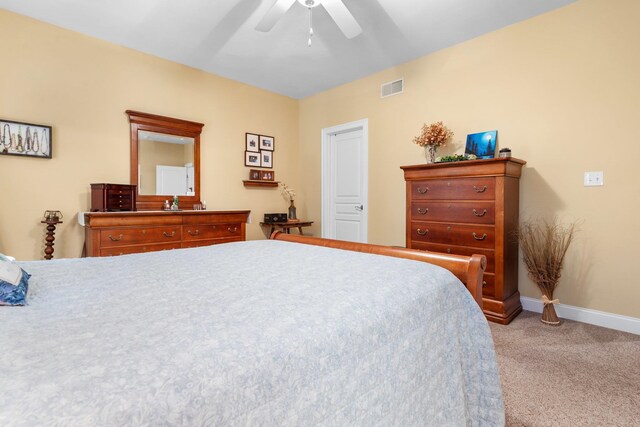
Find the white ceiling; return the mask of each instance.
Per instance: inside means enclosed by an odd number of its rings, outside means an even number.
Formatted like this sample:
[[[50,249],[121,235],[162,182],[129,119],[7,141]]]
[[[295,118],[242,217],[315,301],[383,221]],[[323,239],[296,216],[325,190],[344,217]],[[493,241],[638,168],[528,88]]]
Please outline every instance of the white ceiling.
[[[307,46],[308,10],[296,2],[269,33],[257,32],[254,27],[276,0],[0,0],[0,7],[69,29],[295,98],[303,98],[514,23],[571,3],[576,0],[343,0],[363,29],[363,34],[348,40],[321,6],[314,9],[314,35],[312,48]]]

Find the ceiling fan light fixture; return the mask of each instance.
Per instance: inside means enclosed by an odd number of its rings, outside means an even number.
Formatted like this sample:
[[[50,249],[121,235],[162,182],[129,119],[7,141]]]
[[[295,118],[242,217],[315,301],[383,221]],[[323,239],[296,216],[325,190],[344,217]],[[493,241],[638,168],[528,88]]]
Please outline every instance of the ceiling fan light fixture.
[[[310,13],[317,5],[322,5],[329,15],[347,38],[350,39],[355,37],[362,33],[362,29],[342,0],[275,0],[275,2],[265,15],[255,27],[257,31],[267,32],[271,30],[279,19],[297,2],[308,9]],[[312,28],[310,24],[310,35],[312,32]]]
[[[317,6],[321,4],[321,0],[297,0],[300,4],[308,8],[312,8]]]

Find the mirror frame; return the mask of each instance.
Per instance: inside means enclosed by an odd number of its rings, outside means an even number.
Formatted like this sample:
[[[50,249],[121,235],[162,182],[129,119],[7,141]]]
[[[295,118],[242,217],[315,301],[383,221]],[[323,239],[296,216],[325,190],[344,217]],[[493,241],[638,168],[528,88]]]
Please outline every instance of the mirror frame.
[[[182,210],[191,210],[194,204],[201,203],[200,196],[200,136],[204,124],[200,123],[130,110],[126,110],[130,124],[130,183],[137,186],[139,181],[138,170],[139,152],[138,131],[140,130],[194,138],[194,196],[179,196],[179,204]],[[163,202],[173,195],[140,195],[137,187],[136,209],[144,211],[155,210],[163,210]]]

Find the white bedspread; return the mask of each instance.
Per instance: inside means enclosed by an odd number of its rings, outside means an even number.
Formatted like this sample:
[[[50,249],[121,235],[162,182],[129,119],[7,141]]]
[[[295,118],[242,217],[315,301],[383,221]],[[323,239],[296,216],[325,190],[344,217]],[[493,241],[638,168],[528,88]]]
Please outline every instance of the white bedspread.
[[[504,413],[493,343],[486,320],[466,289],[449,271],[420,262],[276,241],[253,241],[190,249],[115,257],[26,262],[20,264],[33,275],[26,307],[0,307],[0,330],[2,338],[2,367],[0,371],[0,426],[66,425],[97,426],[144,425],[224,426],[229,425],[352,425],[451,426],[504,424]]]

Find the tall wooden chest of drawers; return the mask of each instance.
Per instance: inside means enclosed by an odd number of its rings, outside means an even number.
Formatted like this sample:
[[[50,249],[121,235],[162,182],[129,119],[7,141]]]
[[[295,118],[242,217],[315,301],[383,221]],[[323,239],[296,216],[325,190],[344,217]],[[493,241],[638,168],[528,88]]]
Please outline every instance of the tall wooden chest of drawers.
[[[489,320],[506,325],[522,311],[518,289],[518,244],[515,235],[519,221],[519,181],[522,167],[526,162],[513,158],[493,159],[408,166],[403,167],[406,184],[406,246],[410,248],[463,255],[479,254],[487,256],[487,264],[483,286],[483,310]]]
[[[84,213],[86,256],[109,256],[202,246],[246,240],[245,228],[250,211],[139,211],[135,212],[100,212]]]

